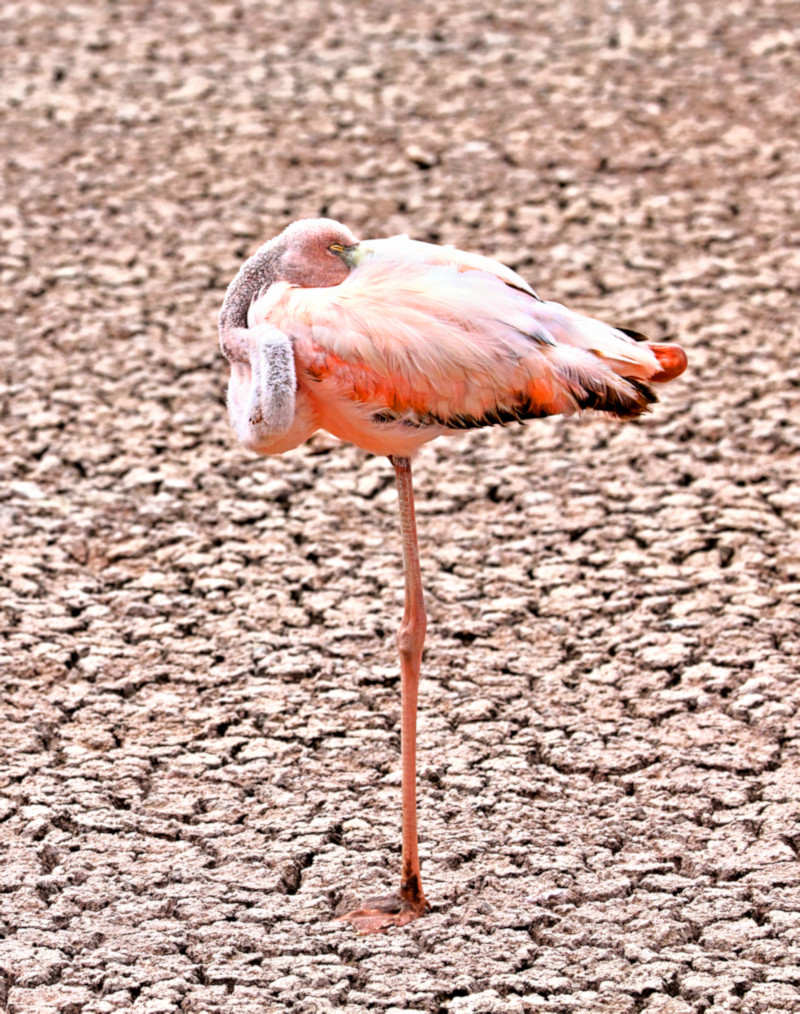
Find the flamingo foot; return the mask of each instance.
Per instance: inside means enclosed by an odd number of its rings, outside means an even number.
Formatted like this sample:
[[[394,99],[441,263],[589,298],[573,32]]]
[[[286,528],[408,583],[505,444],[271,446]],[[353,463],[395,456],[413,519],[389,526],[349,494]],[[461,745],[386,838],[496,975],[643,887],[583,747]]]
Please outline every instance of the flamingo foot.
[[[394,926],[403,926],[422,916],[430,907],[424,896],[414,901],[405,898],[399,893],[366,899],[362,907],[338,917],[335,921],[350,923],[358,933],[365,935],[384,931]]]

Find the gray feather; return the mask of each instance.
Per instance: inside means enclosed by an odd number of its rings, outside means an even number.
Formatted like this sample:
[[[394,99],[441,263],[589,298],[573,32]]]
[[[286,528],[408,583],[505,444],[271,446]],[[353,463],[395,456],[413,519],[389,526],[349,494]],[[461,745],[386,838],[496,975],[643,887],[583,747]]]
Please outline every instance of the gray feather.
[[[249,359],[252,376],[247,404],[240,416],[234,420],[240,439],[244,443],[251,443],[254,437],[257,441],[281,435],[289,430],[294,420],[295,406],[296,376],[292,343],[285,333],[269,325],[262,325],[248,330]]]

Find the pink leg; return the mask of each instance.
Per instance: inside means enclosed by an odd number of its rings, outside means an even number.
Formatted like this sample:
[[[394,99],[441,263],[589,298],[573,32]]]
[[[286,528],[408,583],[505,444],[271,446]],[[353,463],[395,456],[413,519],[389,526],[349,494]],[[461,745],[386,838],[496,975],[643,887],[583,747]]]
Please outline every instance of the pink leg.
[[[419,562],[410,459],[392,457],[398,486],[405,580],[405,607],[403,620],[398,636],[398,644],[401,666],[402,717],[401,722],[402,788],[402,873],[400,891],[393,896],[367,899],[363,907],[340,917],[340,921],[348,921],[361,933],[377,932],[392,926],[403,925],[421,916],[429,908],[421,886],[416,813],[416,723],[419,676],[427,622],[424,604]]]

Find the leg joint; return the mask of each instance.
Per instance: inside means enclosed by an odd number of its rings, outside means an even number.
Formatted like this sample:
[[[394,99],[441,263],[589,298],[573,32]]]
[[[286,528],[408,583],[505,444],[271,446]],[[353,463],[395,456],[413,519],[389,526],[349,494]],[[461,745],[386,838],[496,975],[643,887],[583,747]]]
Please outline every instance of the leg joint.
[[[397,639],[398,649],[401,655],[412,656],[417,653],[421,656],[427,625],[426,615],[422,611],[410,620],[404,619],[398,632]]]

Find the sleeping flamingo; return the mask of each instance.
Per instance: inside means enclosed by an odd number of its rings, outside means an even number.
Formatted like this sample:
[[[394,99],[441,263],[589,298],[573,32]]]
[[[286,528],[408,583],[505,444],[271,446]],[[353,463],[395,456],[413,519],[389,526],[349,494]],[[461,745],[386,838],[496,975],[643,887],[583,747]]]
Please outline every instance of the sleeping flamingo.
[[[408,923],[428,909],[420,878],[416,813],[416,716],[419,675],[426,625],[416,533],[410,459],[422,444],[447,433],[587,409],[599,410],[621,419],[637,418],[657,399],[648,384],[672,380],[686,369],[686,356],[679,346],[647,343],[641,335],[581,315],[553,302],[542,301],[517,273],[486,257],[412,240],[404,236],[361,242],[344,226],[330,219],[296,221],[247,259],[228,288],[219,318],[220,345],[231,366],[228,399],[230,421],[244,447],[261,454],[276,454],[298,446],[319,428],[392,461],[397,478],[405,579],[405,610],[397,641],[401,663],[402,875],[398,894],[367,900],[363,907],[340,917],[365,934]]]

